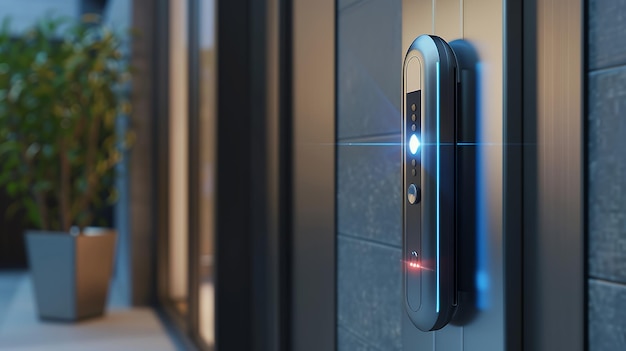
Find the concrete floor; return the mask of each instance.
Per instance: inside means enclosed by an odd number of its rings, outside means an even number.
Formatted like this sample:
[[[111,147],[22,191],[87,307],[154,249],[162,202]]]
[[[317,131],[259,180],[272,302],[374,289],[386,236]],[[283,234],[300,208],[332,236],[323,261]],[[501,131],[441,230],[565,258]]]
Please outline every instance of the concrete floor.
[[[24,272],[0,272],[0,351],[79,351],[130,351],[140,350],[163,351],[173,351],[177,349],[154,311],[149,308],[125,308],[115,304],[115,300],[110,302],[108,311],[104,317],[76,323],[56,323],[39,321],[35,309],[32,285],[29,275]]]

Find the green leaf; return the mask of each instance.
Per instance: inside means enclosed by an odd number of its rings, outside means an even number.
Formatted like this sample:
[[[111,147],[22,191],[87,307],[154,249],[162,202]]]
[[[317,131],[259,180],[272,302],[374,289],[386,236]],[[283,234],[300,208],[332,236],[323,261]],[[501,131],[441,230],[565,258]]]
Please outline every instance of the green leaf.
[[[18,80],[11,86],[7,95],[8,100],[12,102],[16,102],[19,98],[22,91],[24,87],[24,84],[22,80]]]
[[[29,159],[33,159],[41,149],[40,145],[39,144],[35,142],[28,146],[27,150],[26,151],[26,157]]]
[[[37,227],[40,228],[42,227],[42,219],[40,216],[40,214],[36,204],[35,201],[30,198],[25,198],[22,203],[26,212],[26,214],[28,221]]]
[[[17,194],[19,190],[20,186],[17,182],[14,181],[7,184],[7,194],[12,197],[15,197]]]

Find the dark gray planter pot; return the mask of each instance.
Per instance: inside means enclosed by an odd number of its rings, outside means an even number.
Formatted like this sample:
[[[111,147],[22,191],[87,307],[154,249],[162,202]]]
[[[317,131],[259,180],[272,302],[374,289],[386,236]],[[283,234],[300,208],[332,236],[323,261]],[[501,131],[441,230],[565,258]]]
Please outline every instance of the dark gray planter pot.
[[[26,231],[26,239],[29,264],[34,286],[35,295],[39,316],[43,319],[74,321],[86,318],[100,316],[104,313],[113,266],[113,262],[116,234],[115,230],[100,228],[86,228],[82,235],[72,235],[62,232]]]

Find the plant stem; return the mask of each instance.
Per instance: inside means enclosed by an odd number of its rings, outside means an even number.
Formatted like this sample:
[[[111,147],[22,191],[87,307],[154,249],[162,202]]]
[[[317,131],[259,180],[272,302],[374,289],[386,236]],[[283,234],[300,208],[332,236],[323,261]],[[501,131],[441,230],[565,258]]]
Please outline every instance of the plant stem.
[[[26,165],[26,170],[25,174],[27,179],[27,184],[31,184],[30,188],[30,192],[35,199],[39,215],[41,229],[46,230],[50,230],[50,224],[48,220],[48,209],[45,198],[45,192],[41,191],[37,191],[33,185],[33,168],[32,161],[26,155],[22,153],[18,153],[19,157],[24,165]],[[27,150],[27,147],[24,147],[23,150]]]
[[[51,230],[50,225],[48,221],[48,209],[45,202],[45,198],[43,193],[39,191],[33,191],[33,195],[37,204],[38,212],[39,212],[41,229],[46,230]]]
[[[80,200],[74,204],[78,206],[72,211],[75,218],[80,211],[90,206],[93,197],[96,184],[101,179],[98,179],[96,168],[97,167],[96,160],[97,149],[99,140],[100,122],[100,117],[97,113],[92,116],[84,118],[90,118],[89,133],[87,133],[87,152],[84,167],[84,171],[86,179],[86,188],[81,197]]]
[[[60,179],[59,200],[61,220],[61,229],[64,231],[69,231],[72,223],[72,214],[70,208],[70,181],[71,171],[68,157],[66,144],[64,140],[60,140],[59,146],[60,148],[59,152],[60,162]]]

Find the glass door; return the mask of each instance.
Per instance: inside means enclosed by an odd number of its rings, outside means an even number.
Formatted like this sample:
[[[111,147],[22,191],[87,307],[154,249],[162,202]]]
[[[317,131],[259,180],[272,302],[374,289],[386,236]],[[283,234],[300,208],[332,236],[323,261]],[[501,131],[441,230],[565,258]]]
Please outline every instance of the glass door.
[[[167,116],[160,128],[160,135],[166,142],[159,160],[164,166],[160,168],[164,171],[162,186],[159,190],[160,206],[164,219],[159,220],[166,224],[161,230],[159,245],[159,261],[163,261],[159,272],[160,302],[183,335],[203,350],[213,350],[215,343],[215,281],[214,276],[215,188],[216,114],[215,91],[216,77],[215,0],[163,0],[162,16],[168,24],[165,46],[167,76],[164,90],[167,97],[167,111],[157,111]]]

